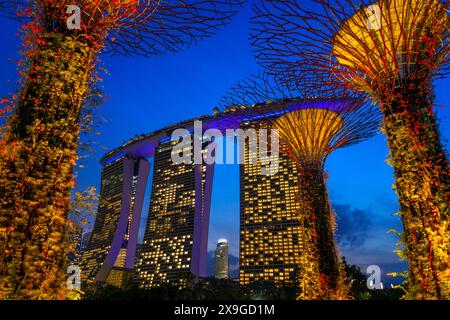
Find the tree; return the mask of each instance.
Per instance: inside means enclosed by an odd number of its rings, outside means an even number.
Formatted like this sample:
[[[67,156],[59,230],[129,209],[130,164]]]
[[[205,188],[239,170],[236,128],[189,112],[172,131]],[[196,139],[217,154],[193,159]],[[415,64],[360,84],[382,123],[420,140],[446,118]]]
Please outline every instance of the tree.
[[[409,266],[407,297],[415,299],[450,299],[450,289],[450,173],[447,155],[442,145],[435,115],[434,96],[432,86],[433,79],[448,74],[450,63],[449,1],[433,0],[312,0],[307,4],[294,0],[265,0],[255,7],[251,39],[258,61],[275,76],[290,73],[289,82],[318,73],[324,74],[330,84],[352,89],[367,94],[374,104],[379,103],[384,116],[384,129],[390,148],[391,162],[394,168],[396,181],[395,188],[399,199],[404,230],[402,239]]]
[[[243,3],[239,0],[215,0],[211,1],[193,0],[146,0],[103,0],[99,1],[81,0],[37,0],[32,2],[24,1],[5,1],[4,10],[21,6],[19,15],[26,20],[23,26],[24,57],[22,75],[21,90],[13,107],[14,111],[8,120],[6,130],[0,142],[0,258],[0,298],[31,299],[46,299],[63,298],[65,242],[67,231],[70,191],[74,185],[73,169],[77,159],[78,138],[83,111],[98,79],[96,65],[99,53],[106,52],[115,54],[152,56],[158,54],[177,52],[201,39],[211,35],[230,20]],[[76,18],[81,21],[80,28],[76,28]]]
[[[298,177],[298,196],[299,210],[298,215],[302,230],[300,235],[302,248],[300,258],[300,299],[348,299],[348,289],[345,283],[345,274],[339,261],[334,235],[334,219],[327,190],[325,167],[326,160],[331,153],[337,149],[356,144],[376,134],[380,120],[380,113],[371,107],[358,96],[347,91],[325,86],[320,77],[312,78],[287,87],[281,82],[265,73],[252,76],[239,83],[228,91],[222,101],[222,107],[240,109],[237,114],[246,121],[255,123],[254,119],[261,119],[280,139],[280,151],[288,156],[295,166]]]

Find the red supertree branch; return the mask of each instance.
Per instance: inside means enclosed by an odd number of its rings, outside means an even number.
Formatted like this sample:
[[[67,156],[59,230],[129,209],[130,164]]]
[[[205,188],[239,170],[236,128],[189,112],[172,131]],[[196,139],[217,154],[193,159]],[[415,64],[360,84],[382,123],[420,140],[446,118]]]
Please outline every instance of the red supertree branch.
[[[10,15],[15,10],[19,10],[21,19],[31,18],[38,22],[43,29],[49,32],[56,32],[66,34],[83,32],[94,37],[98,34],[102,34],[108,52],[130,56],[139,55],[148,56],[178,52],[204,38],[211,36],[230,21],[247,0],[148,0],[144,1],[138,0],[50,0],[28,1],[13,0],[2,2],[0,10]],[[66,11],[69,5],[77,5],[81,10],[81,22],[82,30],[68,30],[66,26],[68,15]]]
[[[51,299],[65,297],[64,270],[66,239],[71,227],[68,218],[71,191],[76,182],[73,171],[77,158],[79,133],[86,123],[80,118],[86,114],[86,107],[93,95],[98,93],[95,85],[98,81],[97,70],[98,54],[105,51],[115,54],[151,56],[179,51],[214,33],[231,19],[245,1],[237,0],[155,0],[151,1],[125,0],[37,0],[33,1],[2,1],[0,9],[8,14],[13,10],[18,10],[17,17],[26,21],[23,25],[24,59],[21,72],[21,91],[16,100],[4,132],[0,140],[0,192],[1,196],[0,213],[0,298]],[[74,16],[81,24],[66,24]]]
[[[404,0],[359,1],[351,0],[312,0],[307,3],[293,0],[283,1],[265,0],[254,6],[255,15],[252,19],[251,40],[255,55],[262,65],[276,74],[285,70],[286,66],[302,71],[323,72],[330,76],[330,81],[345,82],[367,92],[387,95],[391,94],[390,88],[399,82],[405,82],[409,78],[420,76],[434,77],[447,75],[449,68],[450,39],[448,13],[449,1],[427,0],[422,1]],[[369,5],[379,8],[375,18],[370,14]],[[426,72],[421,68],[423,64],[427,65]],[[427,53],[426,57],[422,54],[426,47]]]
[[[326,187],[324,169],[326,159],[334,150],[360,142],[377,133],[381,118],[381,113],[358,94],[326,85],[318,76],[303,77],[302,79],[287,79],[273,78],[266,71],[254,76],[248,77],[229,90],[222,99],[220,106],[227,112],[236,114],[244,119],[245,126],[275,129],[272,133],[279,137],[281,147],[279,151],[289,157],[297,169],[299,185],[297,199],[300,210],[297,217],[301,222],[302,228],[298,235],[303,244],[299,266],[301,270],[301,299],[348,299],[349,295],[344,284],[345,276],[340,266],[333,235],[334,224]]]
[[[257,114],[264,115],[276,112],[288,113],[297,109],[317,109],[332,110],[339,118],[343,125],[338,131],[333,131],[333,120],[327,116],[314,125],[320,127],[323,132],[330,132],[328,143],[319,162],[325,161],[326,157],[335,149],[353,145],[365,140],[377,133],[381,123],[381,112],[361,95],[352,91],[344,90],[324,84],[320,77],[305,77],[295,83],[288,79],[289,87],[279,79],[274,78],[267,72],[261,72],[243,80],[228,90],[221,99],[219,106],[223,111],[232,108],[240,109],[239,113]],[[301,150],[290,151],[302,155],[296,160],[305,163],[309,162],[308,155]],[[278,117],[271,117],[265,120],[274,127]],[[284,122],[287,126],[290,122]],[[306,135],[311,134],[303,131]]]
[[[434,79],[448,75],[450,68],[450,25],[448,0],[377,0],[366,1],[346,0],[312,0],[307,3],[293,0],[282,1],[264,0],[259,4],[254,6],[255,14],[252,20],[251,40],[255,55],[268,72],[290,86],[300,79],[307,79],[319,74],[325,78],[325,83],[368,94],[375,103],[379,103],[384,117],[383,126],[390,148],[396,181],[395,188],[399,198],[404,231],[401,239],[409,265],[409,276],[407,284],[407,297],[418,299],[450,299],[449,277],[450,243],[448,218],[450,210],[450,172],[446,153],[441,143],[439,131],[434,112],[432,83]]]

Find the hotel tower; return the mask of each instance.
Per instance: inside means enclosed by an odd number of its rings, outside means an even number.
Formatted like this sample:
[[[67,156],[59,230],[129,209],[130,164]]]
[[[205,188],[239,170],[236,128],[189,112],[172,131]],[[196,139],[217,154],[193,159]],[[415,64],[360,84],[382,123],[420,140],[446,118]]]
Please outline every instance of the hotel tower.
[[[271,175],[261,175],[261,162],[252,163],[253,152],[259,152],[259,148],[252,150],[246,142],[244,150],[244,162],[240,168],[240,283],[244,285],[259,281],[287,282],[293,280],[299,261],[302,246],[300,223],[298,218],[299,206],[295,200],[298,193],[298,183],[296,169],[291,160],[283,154],[280,154],[278,173]]]
[[[97,215],[87,248],[82,257],[81,267],[83,280],[87,281],[91,280],[104,282],[106,281],[118,286],[122,286],[122,280],[128,277],[134,268],[137,237],[146,184],[150,166],[147,160],[140,158],[134,158],[124,153],[107,161],[102,169],[100,197]]]
[[[166,283],[182,286],[191,275],[198,277],[206,277],[206,263],[209,217],[214,166],[199,164],[175,164],[172,158],[172,153],[184,150],[184,155],[192,156],[194,143],[192,138],[191,143],[183,146],[177,150],[173,141],[163,141],[156,149],[154,160],[154,168],[151,199],[147,224],[140,256],[137,262],[137,273],[141,287],[146,288],[154,287]]]

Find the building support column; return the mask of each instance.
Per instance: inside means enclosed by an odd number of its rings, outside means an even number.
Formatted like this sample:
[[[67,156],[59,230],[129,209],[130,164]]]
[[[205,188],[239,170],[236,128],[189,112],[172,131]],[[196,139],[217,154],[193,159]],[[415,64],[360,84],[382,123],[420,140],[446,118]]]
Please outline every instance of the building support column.
[[[103,263],[95,277],[95,282],[105,282],[113,267],[123,243],[128,227],[130,228],[129,239],[128,238],[125,266],[128,269],[134,269],[136,246],[140,222],[140,218],[150,165],[146,160],[124,159],[124,165],[122,197],[121,203],[120,216],[109,251]],[[134,206],[131,209],[131,202],[133,183],[133,178],[137,170],[138,175],[135,196]],[[132,209],[132,217],[131,224],[129,227],[129,217]]]
[[[136,187],[134,204],[132,214],[132,218],[130,228],[125,265],[125,268],[130,269],[134,269],[135,265],[136,255],[136,249],[138,237],[141,215],[147,183],[150,169],[150,165],[148,161],[144,159],[137,160],[136,166],[137,174],[138,174]]]
[[[193,243],[191,263],[191,273],[197,278],[207,276],[206,264],[208,241],[210,214],[214,168],[214,164],[210,165],[206,165],[205,176],[203,177],[203,165],[196,164],[195,167],[195,206],[194,229]]]

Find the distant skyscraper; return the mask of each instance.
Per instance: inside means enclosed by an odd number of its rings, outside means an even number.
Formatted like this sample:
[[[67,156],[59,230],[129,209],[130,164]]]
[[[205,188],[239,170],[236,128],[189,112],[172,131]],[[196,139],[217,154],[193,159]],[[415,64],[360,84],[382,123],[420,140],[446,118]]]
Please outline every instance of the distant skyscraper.
[[[149,164],[147,160],[139,158],[135,159],[125,154],[120,155],[107,161],[102,170],[100,198],[98,211],[90,239],[82,258],[81,268],[84,280],[107,281],[114,266],[114,278],[123,278],[117,275],[118,268],[123,268],[126,274],[134,267],[137,237],[143,200],[149,169]]]
[[[214,167],[205,165],[183,164],[175,164],[171,158],[175,142],[162,140],[155,152],[152,191],[148,219],[142,247],[140,251],[140,256],[136,264],[139,280],[142,287],[147,288],[156,286],[162,283],[170,283],[176,285],[183,285],[184,280],[191,274],[200,277],[206,276],[206,261],[211,193]],[[185,147],[185,154],[193,153],[193,142]]]
[[[249,160],[252,152],[247,142],[245,149],[245,162],[240,168],[240,283],[245,285],[257,281],[267,281],[282,282],[291,280],[297,268],[301,252],[301,234],[299,218],[299,207],[296,201],[296,197],[298,193],[298,182],[296,168],[288,157],[280,154],[279,171],[274,175],[261,175],[261,163],[252,164]]]
[[[228,241],[225,239],[220,239],[217,244],[217,247],[215,251],[215,278],[220,279],[228,279],[229,277],[229,250]]]

